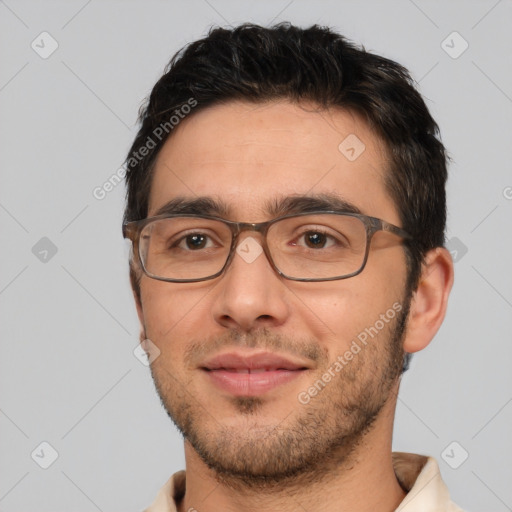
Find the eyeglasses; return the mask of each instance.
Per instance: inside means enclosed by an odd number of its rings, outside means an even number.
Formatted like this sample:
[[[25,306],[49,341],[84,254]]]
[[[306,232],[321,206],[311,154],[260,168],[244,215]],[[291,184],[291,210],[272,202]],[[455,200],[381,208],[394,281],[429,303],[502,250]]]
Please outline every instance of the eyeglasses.
[[[367,262],[371,239],[377,231],[387,231],[406,240],[413,239],[406,231],[381,219],[348,212],[322,211],[286,215],[266,222],[258,223],[235,222],[213,216],[186,214],[166,214],[123,223],[123,236],[133,242],[133,253],[138,259],[145,274],[154,279],[170,282],[195,282],[213,279],[221,275],[233,259],[240,234],[244,231],[253,231],[262,234],[260,246],[274,270],[284,278],[297,281],[329,281],[349,278],[361,273]],[[252,241],[252,250],[259,250]]]

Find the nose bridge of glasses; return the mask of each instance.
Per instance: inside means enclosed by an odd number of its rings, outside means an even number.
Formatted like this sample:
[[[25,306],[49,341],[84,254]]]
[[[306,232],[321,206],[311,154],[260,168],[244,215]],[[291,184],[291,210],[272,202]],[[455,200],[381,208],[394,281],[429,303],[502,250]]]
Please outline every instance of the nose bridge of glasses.
[[[233,237],[230,254],[228,257],[228,263],[234,257],[234,253],[238,252],[239,256],[248,263],[253,261],[253,258],[263,252],[272,267],[274,266],[267,243],[266,236],[270,222],[253,223],[243,222],[239,222],[231,225]],[[249,232],[244,236],[239,236],[244,232]],[[249,241],[249,244],[245,243]]]
[[[237,244],[240,243],[240,240],[250,237],[251,235],[250,233],[244,237],[239,236],[244,232],[259,233],[260,236],[257,238],[260,238],[262,242],[264,241],[266,232],[268,227],[268,222],[257,223],[239,222],[234,226],[233,232],[234,238]]]

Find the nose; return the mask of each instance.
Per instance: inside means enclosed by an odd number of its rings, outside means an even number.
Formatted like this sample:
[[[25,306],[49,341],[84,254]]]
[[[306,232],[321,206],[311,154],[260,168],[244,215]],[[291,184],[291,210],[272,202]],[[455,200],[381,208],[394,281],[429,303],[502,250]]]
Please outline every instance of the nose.
[[[221,280],[215,288],[215,297],[213,311],[215,321],[224,327],[247,331],[264,327],[275,327],[284,324],[289,314],[289,304],[287,300],[287,289],[281,277],[275,272],[263,251],[259,235],[248,235],[240,238],[234,255],[230,264],[221,277]]]

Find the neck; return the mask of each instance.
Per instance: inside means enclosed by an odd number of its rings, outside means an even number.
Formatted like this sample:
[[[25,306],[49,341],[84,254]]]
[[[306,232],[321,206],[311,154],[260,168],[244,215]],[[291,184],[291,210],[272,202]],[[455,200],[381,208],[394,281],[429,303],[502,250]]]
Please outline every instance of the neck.
[[[178,512],[192,511],[205,512],[229,511],[266,512],[278,510],[285,512],[301,509],[322,512],[353,512],[394,511],[406,495],[397,480],[393,468],[391,446],[394,409],[396,401],[392,401],[383,408],[372,428],[356,446],[347,454],[341,455],[333,454],[318,471],[292,478],[279,484],[245,487],[241,481],[233,482],[217,474],[205,465],[188,441],[185,442],[186,471],[186,492],[178,507]]]

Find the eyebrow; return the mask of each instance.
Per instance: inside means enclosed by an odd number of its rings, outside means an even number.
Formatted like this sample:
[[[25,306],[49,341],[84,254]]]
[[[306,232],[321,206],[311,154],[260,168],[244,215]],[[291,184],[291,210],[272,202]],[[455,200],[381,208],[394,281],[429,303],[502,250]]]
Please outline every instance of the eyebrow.
[[[208,215],[223,217],[227,215],[229,210],[227,204],[222,201],[206,196],[194,198],[188,198],[181,196],[179,196],[169,201],[154,212],[154,216],[166,214],[185,214]]]
[[[318,211],[333,211],[363,214],[360,208],[335,193],[321,193],[317,194],[284,196],[267,200],[261,212],[272,217],[277,217],[290,214]],[[207,215],[215,216],[227,219],[232,209],[225,201],[208,196],[189,198],[181,196],[172,199],[156,210],[153,216],[168,214],[184,214]]]
[[[357,206],[334,193],[318,193],[320,194],[290,196],[268,200],[266,204],[266,212],[275,217],[290,214],[314,211],[329,211],[346,212],[359,214],[363,213]]]

